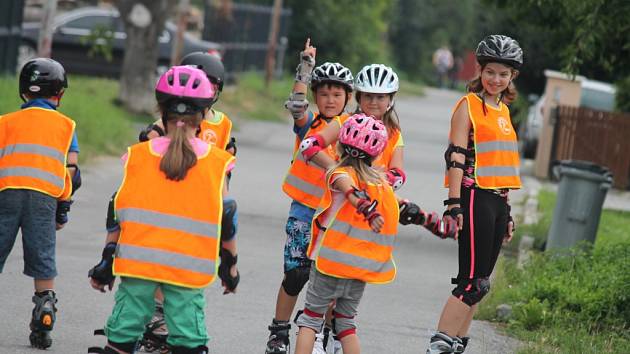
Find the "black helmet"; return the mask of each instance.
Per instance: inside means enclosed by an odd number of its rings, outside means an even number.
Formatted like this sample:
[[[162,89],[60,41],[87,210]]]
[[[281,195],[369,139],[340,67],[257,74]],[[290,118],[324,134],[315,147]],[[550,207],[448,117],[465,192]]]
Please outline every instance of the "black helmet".
[[[225,68],[220,58],[216,55],[204,52],[194,52],[185,56],[179,65],[192,65],[204,71],[211,82],[218,85],[219,92],[221,92],[223,88],[225,76]]]
[[[68,87],[67,79],[65,71],[62,65],[58,62],[52,59],[46,58],[36,58],[27,62],[21,69],[19,80],[19,89],[20,97],[25,101],[24,94],[34,97],[50,97],[57,96],[63,89]]]
[[[340,84],[347,88],[349,91],[353,91],[353,83],[354,79],[350,70],[344,66],[338,63],[326,62],[315,68],[311,76],[311,84],[314,89],[319,85],[325,83],[335,83]]]
[[[523,63],[523,52],[518,42],[510,37],[502,35],[489,35],[480,42],[476,50],[476,56],[479,63],[483,64],[491,62],[497,62],[506,64],[516,69],[518,69]]]

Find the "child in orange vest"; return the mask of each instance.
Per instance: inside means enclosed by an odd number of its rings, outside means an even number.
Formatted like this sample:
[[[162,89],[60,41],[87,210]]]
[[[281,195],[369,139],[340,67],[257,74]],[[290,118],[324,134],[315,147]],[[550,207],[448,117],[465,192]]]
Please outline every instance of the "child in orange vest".
[[[115,198],[114,206],[119,229],[108,232],[102,261],[89,272],[92,287],[103,292],[107,286],[111,291],[116,274],[122,277],[116,296],[116,304],[105,328],[108,343],[105,348],[89,348],[93,353],[132,353],[154,311],[154,293],[159,287],[164,295],[164,311],[170,334],[167,341],[173,354],[206,354],[208,337],[205,328],[200,331],[198,327],[205,322],[203,288],[216,279],[216,264],[220,263],[218,275],[225,282],[237,258],[221,249],[219,233],[222,207],[222,193],[227,171],[233,166],[234,157],[225,151],[207,144],[194,136],[214,94],[212,87],[204,72],[189,66],[177,66],[168,70],[158,81],[156,95],[167,135],[130,147],[126,156],[125,176]]]
[[[361,112],[381,120],[387,128],[389,138],[384,151],[374,162],[374,166],[382,169],[394,190],[398,190],[406,181],[406,176],[403,170],[403,150],[404,144],[401,132],[399,119],[394,107],[394,97],[399,88],[399,79],[393,69],[382,64],[371,64],[363,67],[356,77],[354,87],[356,91],[355,99],[358,105],[357,113]],[[310,160],[321,166],[328,168],[335,163],[319,152],[338,140],[339,130],[344,121],[338,120],[338,124],[331,124],[317,134],[307,137],[305,146],[314,146],[307,151]]]
[[[293,91],[285,105],[294,118],[294,126],[293,130],[296,135],[292,162],[282,186],[283,190],[292,200],[286,227],[287,239],[284,250],[284,277],[278,292],[274,317],[269,327],[270,333],[266,347],[266,354],[288,354],[289,350],[289,322],[298,296],[308,279],[310,264],[306,252],[310,238],[311,221],[325,188],[325,169],[307,162],[300,152],[300,145],[305,136],[315,134],[336,121],[347,117],[344,112],[346,105],[352,94],[353,76],[349,69],[338,63],[327,62],[315,67],[316,48],[310,45],[310,40],[307,40],[297,72]],[[308,111],[308,102],[306,98],[309,83],[319,112]],[[336,153],[333,146],[321,153],[332,160],[336,159]]]
[[[324,316],[331,302],[336,301],[334,315],[338,337],[346,354],[360,353],[354,318],[366,283],[387,283],[394,279],[396,271],[392,256],[392,252],[398,224],[398,203],[393,191],[387,184],[382,173],[372,167],[372,163],[384,150],[387,140],[387,131],[383,123],[366,115],[354,115],[347,120],[341,128],[338,147],[340,161],[326,174],[327,187],[312,224],[312,236],[307,255],[315,261],[311,268],[304,310],[296,320],[299,330],[295,354],[311,354],[316,334],[323,330]],[[335,289],[347,289],[340,293]]]
[[[232,122],[228,116],[223,112],[210,108],[204,116],[197,133],[197,137],[209,144],[213,145],[225,150],[235,156],[237,151],[235,138],[231,136]],[[193,52],[183,58],[180,65],[188,65],[196,67],[204,72],[212,85],[214,95],[209,107],[212,107],[217,102],[224,85],[225,77],[225,69],[221,60],[218,56],[205,52]],[[223,213],[221,227],[221,239],[224,248],[235,256],[236,252],[236,237],[238,215],[236,200],[228,195],[228,187],[232,172],[228,172],[228,183],[224,183]],[[168,330],[163,317],[162,295],[159,289],[156,293],[156,310],[152,319],[148,324],[140,346],[142,350],[149,352],[154,348],[158,349],[165,346]],[[164,135],[163,123],[160,119],[151,124],[139,134],[139,138],[141,142]],[[239,277],[237,273],[229,284],[228,289],[234,289],[238,283]]]
[[[438,325],[438,331],[431,337],[427,354],[464,353],[469,340],[467,336],[477,305],[491,289],[489,280],[499,255],[502,244],[511,240],[515,228],[508,202],[508,191],[521,188],[517,137],[510,120],[510,113],[506,104],[515,100],[516,92],[512,82],[518,76],[518,70],[523,62],[523,52],[517,41],[504,35],[489,35],[478,44],[476,54],[480,76],[467,85],[469,93],[457,102],[452,117],[449,138],[450,143],[445,153],[447,168],[446,185],[448,189],[448,199],[443,202],[448,208],[444,215],[445,220],[456,221],[460,230],[459,243],[459,273],[452,282],[456,285],[444,306]]]
[[[15,242],[19,228],[22,234],[24,250],[24,274],[34,278],[35,295],[31,298],[35,304],[30,325],[31,333],[29,338],[32,346],[42,349],[50,347],[52,343],[50,332],[54,327],[57,298],[53,288],[56,275],[55,249],[56,232],[67,223],[71,202],[70,197],[81,185],[80,172],[77,165],[79,149],[75,131],[75,122],[56,110],[68,85],[65,71],[61,64],[49,58],[37,58],[27,62],[20,71],[19,92],[24,103],[21,110],[0,117],[0,273]]]

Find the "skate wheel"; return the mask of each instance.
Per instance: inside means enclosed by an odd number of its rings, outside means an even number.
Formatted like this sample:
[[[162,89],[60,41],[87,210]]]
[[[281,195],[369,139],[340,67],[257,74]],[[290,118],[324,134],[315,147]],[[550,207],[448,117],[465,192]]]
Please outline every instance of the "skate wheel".
[[[52,344],[52,337],[51,339],[47,332],[33,332],[29,335],[29,339],[31,346],[32,346],[39,349],[45,349],[49,348]]]

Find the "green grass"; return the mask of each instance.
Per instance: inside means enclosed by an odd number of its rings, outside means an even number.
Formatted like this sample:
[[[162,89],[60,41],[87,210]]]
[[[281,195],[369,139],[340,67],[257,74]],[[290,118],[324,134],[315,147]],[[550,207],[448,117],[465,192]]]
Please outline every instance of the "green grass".
[[[400,82],[400,86],[399,95],[402,96],[422,96],[425,94],[424,91],[424,85],[420,82],[410,82],[412,81],[401,80]]]
[[[518,269],[514,260],[502,258],[496,268],[491,292],[481,304],[477,318],[495,321],[495,308],[500,304],[510,304],[513,308],[513,318],[505,325],[508,332],[526,342],[525,347],[518,353],[630,353],[630,296],[630,213],[610,210],[603,210],[595,244],[591,247],[575,248],[569,255],[561,257],[548,253],[537,252],[523,269]],[[521,232],[534,236],[537,244],[542,244],[549,228],[556,197],[555,193],[543,189],[538,197],[541,218],[537,224],[523,227]]]
[[[220,97],[217,108],[231,115],[246,119],[250,119],[272,121],[281,121],[289,118],[289,114],[284,108],[284,103],[292,89],[293,83],[293,79],[287,76],[280,79],[272,81],[268,89],[265,86],[263,73],[248,72],[242,74],[237,77],[237,85],[225,88]]]
[[[80,161],[84,162],[98,155],[117,154],[122,154],[126,146],[134,142],[137,134],[134,122],[149,122],[151,117],[131,114],[113,103],[118,93],[118,82],[114,80],[79,76],[70,76],[68,80],[69,86],[61,102],[59,111],[73,119],[77,124],[77,133],[80,149]],[[0,77],[0,113],[11,112],[19,109],[21,102],[18,96],[18,83],[16,77]]]

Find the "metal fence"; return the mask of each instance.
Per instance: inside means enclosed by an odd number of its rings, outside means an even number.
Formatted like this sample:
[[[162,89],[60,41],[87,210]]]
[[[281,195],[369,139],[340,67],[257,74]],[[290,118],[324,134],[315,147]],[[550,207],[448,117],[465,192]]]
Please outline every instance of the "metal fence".
[[[226,69],[229,73],[248,71],[264,71],[265,61],[272,14],[272,7],[251,4],[235,3],[226,6],[223,2],[212,1],[210,5],[206,2],[204,21],[203,39],[221,44],[225,50],[223,54],[223,59]],[[281,15],[276,53],[276,74],[281,74],[284,58],[288,42],[287,36],[291,14],[291,9],[282,9]]]
[[[21,31],[24,2],[23,0],[0,0],[0,73],[14,74],[16,70],[18,51],[21,39]]]
[[[630,114],[599,111],[581,107],[559,106],[555,112],[556,124],[552,155],[554,161],[572,159],[590,161],[606,167],[614,174],[614,187],[622,189],[630,189]]]

